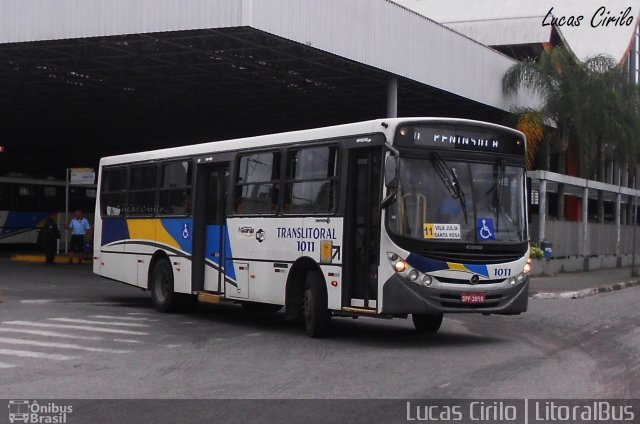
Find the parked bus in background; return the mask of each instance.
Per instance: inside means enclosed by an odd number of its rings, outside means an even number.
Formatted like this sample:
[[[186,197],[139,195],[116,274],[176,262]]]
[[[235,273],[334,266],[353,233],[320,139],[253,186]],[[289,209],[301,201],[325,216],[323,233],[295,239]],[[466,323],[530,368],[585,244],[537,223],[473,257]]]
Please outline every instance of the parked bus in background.
[[[149,290],[157,310],[166,311],[195,302],[235,301],[250,309],[277,310],[285,307],[285,318],[302,319],[310,336],[325,335],[332,317],[412,318],[415,328],[425,333],[438,331],[444,313],[518,314],[527,310],[529,279],[524,134],[505,127],[471,120],[432,118],[397,118],[188,146],[103,158],[100,163],[97,207],[95,217],[94,271],[100,275]]]
[[[62,224],[64,220],[66,190],[64,181],[52,179],[40,179],[18,174],[12,174],[0,177],[0,245],[35,245],[38,238],[38,229],[54,210],[60,212],[58,222]],[[87,187],[73,187],[69,187],[69,203],[70,211],[81,209],[92,213],[95,208],[96,190],[95,186]]]

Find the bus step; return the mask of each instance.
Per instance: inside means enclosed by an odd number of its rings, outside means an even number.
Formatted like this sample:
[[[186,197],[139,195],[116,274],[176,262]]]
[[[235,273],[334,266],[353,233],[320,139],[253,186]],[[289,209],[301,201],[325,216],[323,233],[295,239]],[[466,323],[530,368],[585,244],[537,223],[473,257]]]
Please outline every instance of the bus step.
[[[351,307],[344,307],[343,306],[342,311],[346,312],[355,313],[371,314],[375,314],[377,313],[375,309],[370,309]]]
[[[208,303],[212,303],[214,304],[219,303],[224,299],[222,295],[204,292],[199,292],[198,295],[198,300],[199,302]]]

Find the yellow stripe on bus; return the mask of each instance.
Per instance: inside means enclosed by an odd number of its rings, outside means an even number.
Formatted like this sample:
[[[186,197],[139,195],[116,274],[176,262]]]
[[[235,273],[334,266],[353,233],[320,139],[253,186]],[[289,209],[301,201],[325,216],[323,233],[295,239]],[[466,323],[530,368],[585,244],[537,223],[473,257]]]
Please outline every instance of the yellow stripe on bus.
[[[155,240],[156,235],[155,224],[156,219],[128,219],[127,222],[129,233],[130,239],[145,240]]]
[[[153,241],[170,246],[175,248],[180,249],[180,245],[169,233],[162,224],[161,219],[128,219],[127,222],[130,239],[135,240],[148,240]]]
[[[449,270],[453,270],[465,272],[469,272],[470,270],[467,268],[466,268],[464,264],[449,262],[447,262],[447,263]]]

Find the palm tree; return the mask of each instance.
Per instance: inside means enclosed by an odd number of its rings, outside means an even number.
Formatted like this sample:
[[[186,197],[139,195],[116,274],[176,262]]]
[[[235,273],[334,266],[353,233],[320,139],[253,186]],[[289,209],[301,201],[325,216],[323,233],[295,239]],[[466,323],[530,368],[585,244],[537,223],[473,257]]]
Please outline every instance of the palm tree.
[[[517,121],[515,125],[517,129],[525,134],[527,146],[527,169],[533,169],[534,164],[539,145],[544,141],[545,134],[544,129],[544,116],[540,111],[529,108],[525,108],[516,110]],[[544,166],[548,169],[548,163]]]
[[[597,175],[598,179],[604,180],[605,157],[627,158],[634,162],[637,154],[636,144],[640,126],[637,89],[609,57],[600,55],[589,58],[582,62],[578,61],[572,53],[562,46],[549,50],[545,50],[537,60],[526,60],[513,65],[503,77],[503,90],[507,95],[524,88],[541,99],[539,108],[523,112],[514,110],[520,117],[520,125],[524,128],[541,128],[545,135],[535,140],[547,143],[545,169],[549,169],[549,156],[552,145],[559,154],[558,172],[565,173],[567,151],[578,164],[580,176],[587,178]],[[558,185],[558,217],[564,216],[564,186]],[[550,125],[541,127],[541,121]]]

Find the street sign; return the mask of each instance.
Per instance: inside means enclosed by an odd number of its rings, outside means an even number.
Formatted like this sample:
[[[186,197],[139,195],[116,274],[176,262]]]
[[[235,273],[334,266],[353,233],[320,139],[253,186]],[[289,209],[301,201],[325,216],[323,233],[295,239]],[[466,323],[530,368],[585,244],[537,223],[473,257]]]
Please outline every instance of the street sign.
[[[95,169],[91,168],[70,168],[70,181],[69,181],[71,185],[91,185],[95,183]]]

